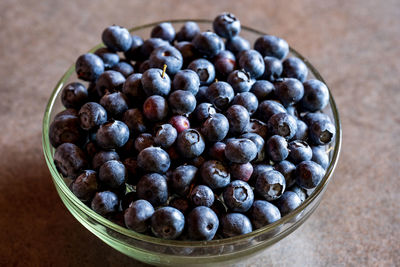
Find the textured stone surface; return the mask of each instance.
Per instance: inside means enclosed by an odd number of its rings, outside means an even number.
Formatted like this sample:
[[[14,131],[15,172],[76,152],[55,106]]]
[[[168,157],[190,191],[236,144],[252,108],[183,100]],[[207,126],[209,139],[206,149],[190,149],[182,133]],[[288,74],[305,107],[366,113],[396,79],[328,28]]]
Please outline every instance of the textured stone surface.
[[[341,0],[323,1],[213,1],[209,0],[195,1],[67,1],[1,0],[0,5],[0,123],[1,127],[0,138],[0,266],[27,266],[145,266],[109,248],[77,222],[62,204],[56,192],[42,154],[41,143],[41,124],[46,102],[52,89],[60,77],[77,56],[99,42],[102,29],[112,23],[130,26],[171,18],[213,18],[218,12],[228,10],[236,14],[243,24],[281,36],[302,53],[317,67],[330,85],[340,110],[344,134],[341,159],[332,181],[318,210],[300,229],[260,255],[235,266],[394,266],[400,263],[400,152],[400,113],[398,109],[400,105],[400,2],[396,0],[382,2],[373,0],[345,1]]]

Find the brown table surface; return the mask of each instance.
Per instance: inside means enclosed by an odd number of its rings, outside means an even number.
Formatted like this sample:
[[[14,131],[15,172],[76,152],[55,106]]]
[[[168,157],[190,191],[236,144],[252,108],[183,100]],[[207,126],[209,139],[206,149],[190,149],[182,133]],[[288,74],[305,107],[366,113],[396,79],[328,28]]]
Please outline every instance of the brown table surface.
[[[237,15],[243,24],[281,36],[306,56],[320,71],[330,86],[339,108],[343,127],[343,149],[337,169],[320,206],[313,216],[297,231],[260,255],[238,264],[236,266],[327,266],[331,265],[358,266],[394,266],[400,264],[400,111],[400,1],[362,1],[256,1],[134,1],[69,1],[1,0],[0,5],[0,126],[0,266],[37,266],[145,266],[108,247],[77,222],[62,204],[56,192],[42,154],[41,126],[45,105],[52,89],[60,77],[77,56],[100,41],[100,34],[107,25],[119,24],[127,27],[164,19],[179,18],[212,18],[219,12],[228,10]]]

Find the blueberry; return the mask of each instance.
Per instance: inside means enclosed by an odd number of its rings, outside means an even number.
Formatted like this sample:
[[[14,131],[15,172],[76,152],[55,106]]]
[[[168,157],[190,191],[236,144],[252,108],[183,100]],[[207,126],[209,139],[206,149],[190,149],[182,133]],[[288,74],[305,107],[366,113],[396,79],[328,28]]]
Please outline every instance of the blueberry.
[[[211,84],[214,81],[215,77],[215,68],[213,64],[209,61],[205,59],[201,58],[193,61],[188,65],[188,69],[192,70],[198,74],[200,81],[200,85],[207,85]]]
[[[77,198],[78,197],[82,202],[87,202],[91,201],[98,189],[97,176],[95,171],[90,170],[86,170],[81,173],[71,185],[71,190]]]
[[[120,73],[112,70],[108,70],[101,74],[98,79],[96,83],[96,87],[98,94],[100,97],[104,95],[107,91],[110,92],[121,91],[122,88],[125,81],[125,77]]]
[[[216,34],[217,33],[221,37],[229,39],[238,35],[241,29],[240,21],[231,13],[225,12],[216,17],[213,22],[213,28]]]
[[[217,82],[215,82],[210,85],[207,89],[206,93],[210,101],[216,108],[220,109],[224,109],[228,107],[229,103],[233,100],[234,96],[234,92],[232,86],[225,82],[221,81]]]
[[[292,139],[295,140],[301,140],[306,141],[308,138],[308,128],[307,124],[303,121],[299,119],[296,120],[297,128],[296,133],[293,137]]]
[[[139,36],[135,35],[131,35],[132,43],[131,47],[126,51],[124,53],[125,56],[128,60],[137,61],[142,59],[142,56],[140,52],[141,47],[143,44],[143,39]]]
[[[155,144],[164,148],[167,148],[171,146],[175,143],[178,134],[176,129],[170,124],[162,124],[161,126],[157,127],[156,134],[155,132],[154,140]]]
[[[286,138],[286,139],[290,139],[295,135],[297,128],[297,124],[296,119],[292,116],[286,113],[280,113],[273,115],[268,121],[268,127],[270,132],[275,135],[279,135]]]
[[[218,217],[215,212],[211,208],[200,206],[193,209],[189,214],[187,219],[188,229],[188,234],[191,240],[212,240],[217,232],[219,226],[219,222]]]
[[[121,61],[112,67],[112,71],[113,70],[120,72],[126,78],[133,74],[134,70],[133,66],[127,62]]]
[[[276,202],[276,206],[277,206],[281,214],[281,216],[284,216],[288,214],[294,210],[298,207],[299,207],[302,202],[298,195],[296,193],[289,191],[287,191],[283,193],[283,194]]]
[[[95,128],[103,124],[107,121],[107,113],[105,109],[100,105],[97,103],[93,102],[89,102],[85,104],[84,104],[79,111],[79,115],[80,123],[81,128],[85,130],[90,130]]]
[[[186,198],[180,197],[175,197],[177,198],[173,198],[169,203],[169,207],[170,206],[177,209],[182,212],[182,213],[186,215],[186,214],[190,209],[191,207],[189,202]]]
[[[205,148],[205,143],[202,136],[197,130],[193,129],[187,129],[180,133],[179,134],[177,140],[177,147],[181,155],[185,158],[193,158],[198,156],[202,154]]]
[[[256,200],[254,202],[250,212],[250,217],[255,229],[258,229],[279,220],[281,216],[279,209],[274,205],[264,200]]]
[[[276,101],[272,100],[263,100],[259,105],[258,112],[257,110],[258,115],[262,121],[267,122],[268,122],[271,117],[276,114],[280,113],[284,113],[287,111],[286,110],[283,106],[283,105]]]
[[[289,157],[293,163],[297,164],[303,161],[307,161],[311,160],[312,156],[312,151],[311,147],[307,144],[307,142],[299,140],[296,140],[289,143],[288,148],[290,152],[289,153]]]
[[[143,103],[143,102],[146,97],[141,81],[142,75],[141,73],[135,73],[127,77],[127,78],[123,86],[122,91],[131,101],[133,103]]]
[[[301,101],[301,104],[303,108],[309,111],[314,112],[318,110],[321,110],[325,108],[329,101],[329,91],[326,85],[320,81],[319,80],[311,79],[312,80],[308,80],[303,83],[304,87],[304,95]]]
[[[150,60],[148,60],[150,59],[146,60],[142,62],[137,62],[135,66],[135,67],[138,71],[139,73],[143,73],[150,69],[151,68],[150,65]]]
[[[79,108],[87,101],[88,97],[88,92],[86,88],[83,84],[77,82],[73,82],[66,85],[63,89],[61,95],[61,100],[63,105],[67,108],[74,108],[78,109]]]
[[[246,108],[249,114],[249,115],[253,115],[256,111],[258,107],[258,103],[259,103],[257,98],[254,93],[248,92],[245,92],[241,93],[237,93],[232,102],[233,105],[240,105]]]
[[[143,113],[146,118],[151,121],[160,121],[166,118],[168,114],[168,110],[169,111],[167,102],[165,98],[159,95],[154,95],[147,98],[143,105]]]
[[[49,136],[50,142],[53,147],[57,147],[62,144],[65,143],[81,144],[85,142],[86,136],[84,132],[80,128],[79,118],[75,116],[71,115],[63,115],[57,117],[50,125],[49,132]]]
[[[184,229],[185,223],[185,219],[183,214],[178,210],[174,208],[170,207],[162,207],[155,211],[151,219],[151,227],[153,234],[157,237],[165,239],[175,239],[181,235]]]
[[[124,112],[123,117],[122,115],[122,120],[128,127],[130,131],[132,136],[137,133],[141,133],[145,132],[147,128],[144,122],[144,117],[141,111],[140,110],[135,108],[136,109],[130,109]]]
[[[163,69],[164,65],[168,65],[166,71],[169,75],[173,76],[174,75],[182,68],[183,62],[183,58],[179,50],[172,46],[168,45],[169,46],[162,46],[155,49],[151,54],[149,59],[149,63],[151,68],[156,68]]]
[[[288,191],[289,191],[293,192],[297,194],[301,201],[302,202],[304,202],[307,197],[307,191],[301,187],[297,185],[293,185],[295,186],[290,187]]]
[[[256,164],[258,165],[254,165],[253,170],[252,176],[251,177],[249,183],[253,185],[256,183],[258,176],[262,173],[267,172],[271,170],[274,170],[274,167],[270,165],[264,164]]]
[[[251,140],[243,138],[238,138],[240,139],[231,139],[226,142],[225,155],[227,159],[233,163],[246,163],[252,161],[257,155],[257,147]]]
[[[98,170],[102,165],[108,161],[112,160],[116,160],[119,161],[120,159],[119,154],[114,151],[98,151],[94,156],[92,160],[92,167],[94,170]]]
[[[200,168],[206,160],[203,156],[200,156],[193,158],[187,163],[193,164],[195,167]]]
[[[223,236],[227,238],[236,236],[249,233],[252,232],[252,226],[250,221],[246,215],[239,213],[229,213],[225,215],[220,219],[220,225],[221,231]]]
[[[120,60],[119,55],[115,52],[110,50],[110,49],[103,47],[104,48],[100,48],[95,51],[95,55],[99,56],[102,60],[104,64],[104,68],[107,69],[109,69],[113,67],[118,64]]]
[[[208,154],[212,160],[213,159],[223,162],[224,161],[226,160],[224,152],[225,150],[226,144],[222,142],[215,142],[209,149]]]
[[[176,90],[169,95],[168,101],[172,112],[179,115],[187,115],[193,112],[196,107],[196,99],[194,95],[191,92],[182,90]]]
[[[198,94],[197,92],[196,97],[197,103],[209,102],[208,101],[208,99],[206,91],[207,91],[208,87],[209,86],[200,86],[199,89]]]
[[[106,93],[100,100],[100,104],[107,110],[108,114],[112,117],[117,117],[123,113],[127,110],[128,110],[128,102],[127,98],[123,93],[119,92],[114,92],[112,93]]]
[[[203,56],[211,58],[218,54],[223,49],[222,45],[223,43],[219,36],[216,34],[212,32],[203,32],[198,34],[193,38],[192,43],[194,46]]]
[[[200,33],[200,29],[197,23],[192,21],[189,21],[185,23],[176,34],[175,38],[177,42],[186,41],[192,41],[193,38],[199,33]]]
[[[240,52],[242,51],[249,50],[250,48],[250,43],[245,39],[239,36],[235,36],[230,39],[229,38],[226,42],[226,49],[230,51],[236,55]]]
[[[150,38],[146,40],[145,40],[142,45],[140,49],[140,52],[142,56],[144,59],[148,58],[153,51],[155,49],[162,46],[169,45],[170,45],[169,42],[160,38]]]
[[[194,114],[198,122],[202,122],[201,123],[208,119],[208,118],[214,114],[216,114],[216,109],[209,103],[200,103],[202,104],[198,104],[194,112]]]
[[[175,30],[170,22],[164,22],[157,25],[152,29],[151,33],[151,37],[154,38],[160,38],[169,42],[173,42],[173,41],[175,38]]]
[[[205,185],[196,185],[192,190],[189,197],[191,201],[191,203],[195,206],[202,206],[211,207],[211,206],[214,202],[214,193],[211,188]]]
[[[229,122],[229,131],[233,134],[239,134],[243,133],[246,129],[250,121],[250,116],[246,108],[240,105],[232,105],[227,109],[226,113],[226,117]]]
[[[199,90],[200,82],[199,76],[193,70],[185,69],[186,70],[182,70],[178,71],[174,77],[173,82],[173,86],[174,90],[182,90],[191,92],[195,96]]]
[[[242,138],[246,138],[250,140],[256,145],[257,149],[257,155],[255,159],[254,158],[254,162],[262,162],[265,158],[265,143],[264,138],[259,135],[255,133],[246,133],[239,136]]]
[[[174,170],[170,179],[170,184],[175,193],[182,196],[186,196],[189,192],[191,184],[193,183],[196,177],[197,171],[198,170],[195,166],[189,165],[181,165]]]
[[[81,55],[77,60],[75,66],[75,68],[78,78],[87,81],[96,81],[99,76],[104,72],[104,64],[101,58],[98,56],[92,53],[88,53]]]
[[[287,42],[284,40],[278,37],[270,35],[265,35],[260,37],[255,41],[254,45],[254,49],[261,53],[263,57],[268,56],[274,57],[281,60],[286,57],[289,51],[289,47]]]
[[[98,147],[95,142],[95,140],[92,140],[88,142],[84,145],[84,151],[88,156],[89,159],[92,159],[95,155],[95,154],[99,152],[100,149]]]
[[[280,78],[283,70],[282,62],[278,59],[274,57],[265,56],[264,59],[265,70],[261,78],[265,79],[271,82],[273,82]]]
[[[263,58],[259,52],[255,50],[245,50],[240,54],[239,63],[239,67],[244,70],[250,74],[252,78],[257,78],[264,74],[265,68],[264,62]]]
[[[221,163],[221,162],[214,160],[209,160],[204,163],[201,167],[200,172],[202,180],[202,181],[212,189],[217,189],[226,187],[230,182],[230,175],[229,171],[226,166]]]
[[[295,174],[296,166],[291,162],[286,160],[282,160],[284,161],[281,161],[274,166],[275,170],[279,171],[285,178],[286,186],[287,187],[294,185],[295,181]]]
[[[237,164],[235,163],[230,165],[230,172],[233,180],[241,180],[245,182],[247,182],[251,178],[253,171],[253,166],[250,162],[242,164]]]
[[[131,47],[132,43],[132,39],[128,30],[125,28],[115,25],[107,27],[103,32],[102,35],[102,40],[105,45],[110,49],[114,51],[126,51]]]
[[[152,205],[146,200],[141,199],[135,201],[130,204],[128,209],[124,212],[124,221],[127,228],[131,230],[135,231],[139,233],[145,233],[148,228],[150,224],[151,218],[154,213],[154,209]]]
[[[167,153],[162,149],[158,147],[149,147],[144,149],[139,153],[138,158],[137,157],[139,167],[148,172],[151,172],[164,173],[169,169],[170,165],[170,159],[168,153]]]
[[[271,171],[262,172],[258,174],[255,187],[256,192],[261,196],[265,198],[267,201],[271,201],[281,197],[281,196],[285,190],[286,186],[286,184],[284,176],[279,172],[274,170],[269,170]]]
[[[109,188],[113,189],[117,189],[124,185],[127,174],[125,167],[120,161],[114,160],[110,160],[101,165],[101,166],[99,170],[99,181],[105,185]]]
[[[254,94],[260,102],[266,99],[271,97],[274,93],[275,89],[274,85],[270,82],[265,80],[257,80],[252,86],[250,90],[250,92]],[[268,100],[266,101],[270,101],[272,100]]]
[[[143,88],[145,92],[148,96],[157,95],[165,96],[169,94],[171,87],[171,81],[169,77],[165,72],[163,77],[163,72],[161,69],[151,68],[143,73],[141,80]]]
[[[249,185],[245,182],[241,180],[235,180],[230,183],[225,189],[223,195],[224,201],[228,208],[233,211],[238,212],[245,212],[249,210],[252,205],[254,200],[254,196],[253,191]]]
[[[96,141],[99,146],[104,149],[113,149],[121,147],[128,141],[129,137],[129,129],[126,124],[120,121],[114,120],[116,121],[111,121],[101,125],[97,131],[96,136]]]
[[[166,179],[163,175],[156,173],[150,173],[141,177],[136,186],[136,190],[138,195],[138,198],[147,200],[155,207],[166,203],[168,199],[168,188]]]
[[[260,136],[265,139],[266,139],[269,133],[268,132],[268,128],[267,124],[259,120],[255,119],[250,119],[250,122],[247,127],[246,132],[250,133],[254,133]]]
[[[329,156],[325,149],[325,146],[312,146],[312,161],[313,161],[317,163],[323,168],[326,170],[329,165]]]
[[[284,78],[275,84],[275,91],[277,96],[284,106],[288,106],[294,104],[298,102],[303,98],[304,92],[303,84],[298,80],[294,78]]]
[[[97,213],[104,216],[117,211],[118,207],[118,198],[116,194],[112,192],[108,191],[102,191],[104,192],[100,192],[96,193],[91,203],[91,208]]]
[[[310,139],[314,145],[325,145],[330,143],[334,140],[335,136],[336,129],[334,125],[330,121],[326,120],[315,120],[309,127],[309,133]]]
[[[304,62],[300,59],[298,58],[290,57],[286,59],[285,59],[282,64],[283,68],[282,77],[294,78],[299,80],[303,83],[306,79],[308,74],[308,69]]]
[[[285,138],[279,135],[275,135],[271,137],[270,137],[267,142],[267,148],[268,154],[271,160],[277,162],[279,162],[286,159],[289,155],[288,144]]]
[[[154,139],[152,135],[148,133],[141,133],[135,140],[135,144],[134,142],[135,149],[139,152],[146,148],[150,147],[154,145]]]
[[[312,161],[304,161],[297,165],[295,174],[296,176],[296,182],[301,186],[306,189],[311,189],[316,187],[325,175],[325,170],[318,164]]]
[[[169,121],[170,124],[176,129],[178,134],[184,131],[185,130],[190,128],[190,123],[187,117],[179,115],[175,116],[173,116]]]
[[[56,120],[62,116],[66,115],[70,115],[75,117],[79,117],[79,111],[77,109],[69,108],[64,110],[63,110],[59,112],[55,115],[53,120]]]
[[[79,175],[80,171],[87,168],[88,164],[86,157],[84,153],[79,147],[74,144],[70,143],[65,143],[58,146],[54,154],[54,162],[58,171],[60,171],[63,176],[67,178],[74,179]]]
[[[208,141],[213,142],[215,142],[220,141],[224,139],[228,133],[229,129],[229,124],[228,120],[224,115],[219,113],[215,113],[215,114],[210,115],[208,119],[204,122],[201,128],[202,133]]]
[[[182,56],[183,60],[183,67],[185,67],[191,62],[198,58],[199,58],[198,52],[194,46],[191,42],[183,41],[175,44],[175,46],[180,52]]]
[[[238,93],[246,92],[250,91],[251,88],[253,84],[250,73],[246,72],[242,70],[235,70],[228,75],[227,81],[232,87],[235,92]]]

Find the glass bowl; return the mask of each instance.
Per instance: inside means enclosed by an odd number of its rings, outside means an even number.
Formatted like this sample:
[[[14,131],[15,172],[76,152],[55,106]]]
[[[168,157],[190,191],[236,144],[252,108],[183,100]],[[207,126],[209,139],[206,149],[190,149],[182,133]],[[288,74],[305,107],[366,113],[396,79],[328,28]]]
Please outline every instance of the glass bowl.
[[[291,233],[306,221],[318,206],[331,178],[338,161],[342,137],[340,119],[334,99],[330,92],[330,104],[323,111],[332,118],[336,127],[336,137],[331,146],[330,157],[331,161],[323,179],[306,200],[295,210],[278,221],[247,234],[230,238],[208,241],[188,241],[166,240],[137,233],[120,226],[96,213],[78,199],[70,190],[68,186],[68,180],[63,178],[56,168],[53,158],[55,149],[49,143],[49,126],[56,114],[64,109],[60,99],[61,91],[64,85],[77,80],[73,64],[61,78],[52,92],[45,111],[43,122],[43,148],[46,161],[59,196],[72,215],[85,227],[103,241],[115,249],[131,257],[143,262],[155,265],[174,265],[181,264],[185,266],[192,265],[219,265],[223,262],[235,262],[251,256],[276,243]],[[152,28],[160,22],[155,22],[130,29],[131,32],[144,38],[148,38]],[[309,78],[314,78],[325,82],[316,69],[302,56],[291,47],[290,54],[300,58],[306,63],[309,69]],[[252,43],[256,38],[265,33],[243,26],[240,34]],[[197,22],[202,30],[212,29],[212,21],[206,20],[190,20]],[[170,20],[175,29],[179,29],[187,20]],[[100,44],[89,51],[92,52],[103,45]]]

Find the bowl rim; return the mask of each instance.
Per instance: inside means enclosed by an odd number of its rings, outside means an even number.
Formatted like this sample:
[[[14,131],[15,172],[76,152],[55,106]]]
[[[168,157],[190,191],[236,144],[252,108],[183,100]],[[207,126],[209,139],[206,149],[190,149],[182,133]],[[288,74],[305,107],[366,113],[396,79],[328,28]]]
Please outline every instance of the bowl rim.
[[[334,170],[337,165],[340,153],[342,141],[342,131],[340,118],[335,101],[332,95],[331,91],[323,78],[313,65],[303,56],[289,45],[290,52],[297,57],[302,59],[309,69],[317,79],[323,82],[327,85],[330,97],[329,101],[333,116],[334,121],[336,128],[335,141],[332,152],[332,159],[327,169],[324,177],[308,198],[296,209],[276,222],[270,224],[246,234],[228,238],[206,241],[195,241],[167,240],[138,233],[123,227],[109,220],[95,212],[77,198],[68,187],[65,183],[64,179],[57,170],[53,159],[52,148],[49,138],[49,130],[51,114],[55,102],[65,83],[68,79],[75,71],[75,64],[72,64],[57,83],[50,96],[45,110],[42,127],[42,145],[45,159],[54,183],[70,201],[89,217],[98,223],[119,233],[127,237],[158,245],[166,245],[176,247],[203,247],[234,244],[234,243],[256,237],[273,230],[290,221],[310,205],[326,188],[333,174]],[[202,24],[212,24],[213,20],[203,19],[176,19],[172,20],[164,20],[141,25],[129,29],[130,33],[143,29],[155,26],[162,22],[179,23],[184,23],[188,21],[192,21]],[[267,35],[267,33],[242,25],[241,29],[259,35]],[[104,45],[100,43],[87,52],[92,52]]]

